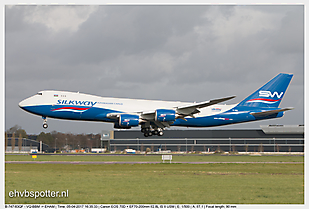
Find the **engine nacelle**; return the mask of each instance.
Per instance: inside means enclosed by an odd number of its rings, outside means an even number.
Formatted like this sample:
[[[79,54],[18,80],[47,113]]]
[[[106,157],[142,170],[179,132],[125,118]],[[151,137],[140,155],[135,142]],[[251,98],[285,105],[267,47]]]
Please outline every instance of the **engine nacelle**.
[[[176,114],[175,110],[163,109],[157,109],[155,113],[155,120],[161,122],[166,122],[175,121]]]
[[[139,116],[137,115],[123,114],[119,116],[119,126],[123,128],[124,127],[131,127],[138,126],[139,124]]]

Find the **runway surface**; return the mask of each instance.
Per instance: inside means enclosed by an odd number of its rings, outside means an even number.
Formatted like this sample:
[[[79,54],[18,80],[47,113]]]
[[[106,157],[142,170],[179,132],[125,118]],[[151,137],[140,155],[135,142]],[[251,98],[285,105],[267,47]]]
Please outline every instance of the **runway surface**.
[[[130,162],[110,161],[5,161],[5,163],[12,164],[159,164],[163,162]],[[305,162],[170,162],[173,164],[302,164]],[[165,163],[169,163],[169,161],[165,161]]]

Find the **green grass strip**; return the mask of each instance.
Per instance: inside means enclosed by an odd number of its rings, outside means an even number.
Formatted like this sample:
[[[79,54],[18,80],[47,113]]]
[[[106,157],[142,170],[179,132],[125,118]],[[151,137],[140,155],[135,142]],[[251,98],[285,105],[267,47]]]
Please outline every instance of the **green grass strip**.
[[[5,164],[5,204],[18,203],[37,203],[57,204],[61,203],[92,204],[129,204],[133,203],[148,204],[192,203],[213,204],[304,204],[304,164],[298,164],[120,164],[89,165],[39,164]],[[69,189],[69,197],[65,198],[16,198],[9,198],[8,193],[15,190],[42,191],[49,190],[60,191]]]
[[[162,160],[161,155],[120,155],[116,156],[106,155],[90,155],[84,154],[86,155],[37,155],[37,159],[33,159],[30,155],[6,155],[5,158],[6,161],[104,161],[127,162],[161,162]],[[239,155],[237,156],[219,155],[173,155],[173,159],[172,162],[304,162],[304,156],[257,156]]]

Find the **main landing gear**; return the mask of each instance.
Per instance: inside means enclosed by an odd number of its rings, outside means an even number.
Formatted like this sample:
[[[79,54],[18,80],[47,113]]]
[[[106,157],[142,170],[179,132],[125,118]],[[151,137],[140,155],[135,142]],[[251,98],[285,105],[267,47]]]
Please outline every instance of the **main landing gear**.
[[[148,127],[144,128],[141,129],[142,134],[143,132],[145,137],[149,137],[153,135],[163,136],[164,132],[163,134],[163,129],[159,128],[155,129],[151,129]]]
[[[47,119],[46,117],[42,116],[43,122],[43,128],[46,129],[48,128]]]

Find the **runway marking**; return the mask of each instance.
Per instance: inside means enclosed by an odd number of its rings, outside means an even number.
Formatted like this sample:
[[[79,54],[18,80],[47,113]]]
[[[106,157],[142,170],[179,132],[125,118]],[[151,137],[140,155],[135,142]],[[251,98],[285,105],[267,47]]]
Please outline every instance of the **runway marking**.
[[[5,163],[10,164],[159,164],[163,162],[134,162],[114,161],[5,161]],[[171,164],[304,164],[304,162],[179,162],[175,161],[177,162],[172,162]],[[170,163],[163,163],[165,164],[169,164]]]

